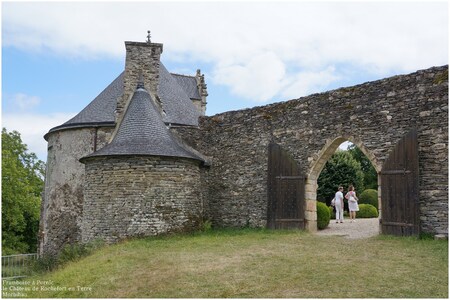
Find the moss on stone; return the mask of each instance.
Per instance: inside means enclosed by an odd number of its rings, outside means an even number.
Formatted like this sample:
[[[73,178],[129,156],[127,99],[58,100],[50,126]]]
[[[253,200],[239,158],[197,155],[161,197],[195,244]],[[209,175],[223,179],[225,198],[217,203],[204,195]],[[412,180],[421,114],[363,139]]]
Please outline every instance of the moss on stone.
[[[433,81],[434,84],[440,84],[446,82],[448,82],[448,69],[446,69],[446,70],[436,75]]]

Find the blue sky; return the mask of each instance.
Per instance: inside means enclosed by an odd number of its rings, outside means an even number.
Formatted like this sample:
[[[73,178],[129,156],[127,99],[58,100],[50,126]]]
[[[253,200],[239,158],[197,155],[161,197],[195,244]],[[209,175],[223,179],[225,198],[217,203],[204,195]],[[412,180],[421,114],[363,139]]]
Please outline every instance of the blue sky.
[[[440,65],[448,64],[448,1],[349,2],[264,1],[228,2],[211,1],[205,2],[112,2],[2,2],[2,127],[20,132],[24,141],[41,160],[46,160],[46,143],[42,136],[50,129],[68,120],[95,98],[124,68],[125,52],[124,41],[145,41],[148,29],[152,30],[152,41],[165,44],[162,60],[170,72],[193,75],[198,67],[205,75],[209,93],[207,115],[298,98],[314,93],[357,84]]]

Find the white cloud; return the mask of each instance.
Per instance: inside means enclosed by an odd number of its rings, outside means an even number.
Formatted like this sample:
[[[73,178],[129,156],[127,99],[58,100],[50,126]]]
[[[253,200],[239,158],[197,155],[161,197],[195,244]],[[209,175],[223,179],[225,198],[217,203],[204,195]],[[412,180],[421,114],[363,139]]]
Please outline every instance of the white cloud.
[[[57,113],[45,115],[41,115],[32,113],[13,113],[9,114],[3,114],[2,119],[2,127],[5,127],[9,132],[15,130],[22,134],[21,136],[23,143],[27,144],[29,151],[35,153],[40,160],[46,161],[47,155],[47,143],[43,137],[48,131],[49,129],[62,124],[67,121],[75,115],[75,113]]]
[[[264,102],[276,95],[283,85],[282,82],[285,77],[285,66],[278,56],[271,52],[267,52],[253,57],[246,64],[235,64],[227,66],[218,66],[215,72],[213,79],[217,84],[224,84],[230,86],[231,90],[234,94],[242,96],[248,99],[255,99]]]
[[[338,148],[342,150],[347,150],[349,146],[351,146],[354,144],[348,141],[346,141],[344,142],[341,144],[340,144]]]
[[[38,105],[40,104],[41,100],[39,97],[35,96],[30,96],[23,93],[18,93],[8,97],[8,101],[11,102],[12,106],[15,107],[19,108],[21,110],[30,110],[34,108]]]
[[[124,58],[124,40],[144,41],[147,29],[152,30],[152,41],[164,43],[164,59],[198,61],[211,64],[215,82],[228,86],[236,95],[256,101],[264,101],[272,97],[292,95],[297,91],[317,92],[319,88],[327,88],[323,83],[330,82],[345,75],[339,66],[352,65],[366,73],[374,74],[380,78],[391,72],[401,73],[448,63],[448,2],[374,2],[163,2],[34,2],[3,3],[3,45],[18,47],[27,51],[52,51],[65,56],[90,59],[105,56]],[[333,72],[330,66],[336,66]]]
[[[282,95],[287,98],[292,98],[304,96],[311,94],[315,91],[319,91],[323,90],[330,84],[340,79],[339,75],[336,75],[335,69],[332,65],[324,70],[318,71],[306,71],[297,73],[290,81],[289,85],[282,91]]]

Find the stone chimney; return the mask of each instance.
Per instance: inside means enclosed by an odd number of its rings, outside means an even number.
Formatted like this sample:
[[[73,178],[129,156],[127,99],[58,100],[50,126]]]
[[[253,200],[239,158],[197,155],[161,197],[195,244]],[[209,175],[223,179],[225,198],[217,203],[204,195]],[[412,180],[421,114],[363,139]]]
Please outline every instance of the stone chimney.
[[[141,78],[145,88],[154,99],[158,99],[157,95],[159,79],[160,56],[163,50],[163,44],[157,43],[152,43],[150,40],[150,32],[148,32],[147,41],[145,42],[125,42],[126,51],[126,55],[124,79],[124,92],[122,96],[117,99],[116,116],[116,124],[119,124],[122,118],[128,104],[136,89],[136,87]]]
[[[204,75],[203,73],[202,75],[200,69],[197,69],[196,76],[198,90],[201,97],[201,109],[200,107],[201,115],[205,117],[207,101],[206,98],[208,95],[207,90],[207,86],[205,82]]]

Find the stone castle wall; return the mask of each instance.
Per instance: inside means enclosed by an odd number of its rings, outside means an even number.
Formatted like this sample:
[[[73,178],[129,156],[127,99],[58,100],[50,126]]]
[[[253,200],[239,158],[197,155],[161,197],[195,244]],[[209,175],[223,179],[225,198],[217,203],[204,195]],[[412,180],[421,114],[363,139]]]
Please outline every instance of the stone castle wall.
[[[315,219],[315,199],[316,181],[322,167],[340,143],[332,142],[350,140],[367,154],[378,171],[397,142],[412,128],[418,128],[420,171],[420,217],[422,230],[433,233],[448,233],[448,66],[419,71],[408,75],[398,76],[284,102],[251,109],[228,112],[209,117],[201,118],[200,129],[178,129],[179,134],[184,137],[185,141],[211,159],[211,167],[205,176],[205,215],[221,226],[265,226],[267,218],[267,179],[268,145],[271,140],[281,145],[295,158],[308,178],[306,190],[306,219]]]
[[[166,233],[198,230],[202,219],[202,200],[200,190],[200,173],[199,162],[189,159],[165,157],[148,157],[125,156],[121,157],[92,158],[85,161],[86,165],[82,229],[82,242],[88,242],[99,238],[110,243],[129,237],[148,236]]]
[[[99,149],[105,146],[112,133],[113,128],[109,127],[102,127],[98,128],[84,128],[65,130],[53,132],[48,135],[48,152],[43,200],[41,205],[40,238],[39,252],[42,253],[54,254],[61,250],[64,245],[70,243],[75,243],[81,241],[81,233],[80,228],[81,222],[82,208],[84,196],[83,191],[85,170],[84,165],[79,162],[80,158],[93,152],[95,146]]]

